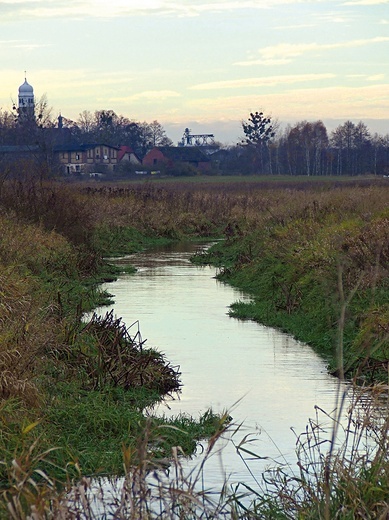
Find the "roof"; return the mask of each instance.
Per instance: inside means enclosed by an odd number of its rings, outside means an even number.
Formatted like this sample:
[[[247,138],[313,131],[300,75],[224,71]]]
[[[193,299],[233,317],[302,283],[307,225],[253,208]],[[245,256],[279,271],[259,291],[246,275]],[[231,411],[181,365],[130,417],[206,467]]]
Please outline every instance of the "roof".
[[[86,151],[95,148],[99,146],[104,146],[108,148],[112,148],[118,150],[119,150],[119,148],[115,146],[110,145],[103,143],[98,143],[80,144],[68,143],[70,144],[58,145],[54,147],[54,151],[59,152]]]
[[[33,93],[33,87],[28,83],[26,79],[25,79],[24,83],[19,87],[19,93]]]
[[[162,152],[165,157],[173,161],[180,162],[209,162],[210,160],[208,156],[198,147],[194,146],[183,146],[179,147],[155,147]]]
[[[14,153],[12,154],[23,153],[34,152],[40,149],[38,145],[2,145],[4,146],[0,146],[0,153]]]
[[[123,157],[126,153],[135,155],[136,156],[137,156],[133,149],[129,146],[120,146],[120,149],[118,153],[118,161],[120,162]]]

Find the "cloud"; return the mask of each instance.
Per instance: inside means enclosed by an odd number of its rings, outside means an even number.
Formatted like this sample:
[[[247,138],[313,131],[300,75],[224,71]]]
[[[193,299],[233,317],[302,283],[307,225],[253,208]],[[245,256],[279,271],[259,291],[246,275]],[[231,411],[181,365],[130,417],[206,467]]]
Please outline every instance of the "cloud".
[[[2,21],[10,20],[15,21],[34,18],[34,19],[60,17],[79,17],[86,14],[86,7],[85,2],[81,1],[78,3],[71,0],[67,1],[63,0],[56,0],[49,2],[42,0],[5,0],[0,2],[0,16]]]
[[[0,4],[0,18],[3,22],[7,19],[18,20],[36,18],[51,18],[56,17],[79,18],[109,18],[120,17],[164,15],[183,16],[187,17],[200,15],[207,12],[216,13],[252,9],[269,9],[279,5],[292,5],[298,3],[310,3],[311,0],[200,0],[112,0],[108,2],[104,0],[49,0],[2,0]]]
[[[296,29],[297,30],[315,27],[318,25],[315,23],[305,23],[303,24],[297,24],[289,25],[275,26],[274,29],[277,30],[292,30]]]
[[[344,2],[343,5],[351,6],[358,5],[363,6],[380,5],[385,4],[389,4],[389,0],[349,0],[351,1]]]
[[[48,47],[51,45],[49,44],[38,44],[29,42],[25,40],[0,40],[0,50],[4,49],[8,51],[13,48],[13,49],[17,49],[32,50],[38,48]]]
[[[265,47],[259,50],[260,58],[256,59],[251,59],[244,61],[236,62],[235,65],[245,66],[269,64],[273,62],[274,60],[288,62],[307,53],[318,52],[325,50],[330,50],[342,48],[351,48],[364,46],[379,43],[389,42],[389,37],[383,36],[379,36],[374,38],[353,40],[342,42],[326,44],[319,44],[314,42],[310,43],[282,43],[272,46]]]
[[[367,82],[368,81],[371,81],[376,82],[381,81],[385,78],[385,74],[375,74],[377,75],[373,75],[366,77]]]
[[[220,81],[200,84],[190,87],[191,90],[215,90],[239,88],[250,88],[263,86],[267,87],[270,86],[292,84],[304,82],[317,81],[325,79],[330,79],[335,77],[335,74],[326,73],[321,74],[308,74],[286,75],[272,76],[260,78],[248,78],[244,79]]]
[[[140,101],[140,100],[153,102],[157,101],[166,100],[166,99],[180,97],[181,95],[177,92],[169,90],[157,90],[153,91],[144,91],[130,96],[117,98],[111,98],[110,101],[119,102],[129,102]]]
[[[353,88],[337,86],[333,87],[322,87],[295,89],[280,93],[259,94],[243,96],[219,96],[215,98],[204,98],[193,100],[188,103],[187,112],[188,117],[195,113],[197,117],[216,118],[220,117],[236,119],[238,113],[242,117],[251,111],[260,109],[270,113],[281,120],[290,119],[302,120],[307,119],[314,120],[335,117],[345,119],[364,119],[368,118],[389,119],[389,84]]]

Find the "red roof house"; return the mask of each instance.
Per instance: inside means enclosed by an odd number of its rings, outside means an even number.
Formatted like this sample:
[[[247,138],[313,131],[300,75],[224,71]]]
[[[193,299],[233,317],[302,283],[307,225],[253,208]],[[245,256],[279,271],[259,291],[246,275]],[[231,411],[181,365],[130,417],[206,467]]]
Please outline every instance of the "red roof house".
[[[132,164],[141,164],[141,161],[137,155],[134,151],[130,146],[121,146],[118,152],[118,163],[124,162],[128,162]]]
[[[151,167],[156,168],[163,167],[167,168],[176,166],[180,164],[188,164],[201,170],[209,170],[211,162],[209,157],[198,147],[193,146],[183,147],[172,147],[167,146],[165,147],[155,147],[147,153],[143,159],[142,164],[147,167]]]

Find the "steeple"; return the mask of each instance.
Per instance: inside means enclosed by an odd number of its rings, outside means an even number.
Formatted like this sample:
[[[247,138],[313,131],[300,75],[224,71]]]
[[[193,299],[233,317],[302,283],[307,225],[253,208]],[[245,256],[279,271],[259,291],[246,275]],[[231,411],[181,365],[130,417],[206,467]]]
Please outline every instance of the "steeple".
[[[19,88],[18,101],[19,117],[23,117],[33,116],[34,112],[34,96],[33,87],[27,82],[26,75],[26,70],[25,72],[25,80],[23,84]]]

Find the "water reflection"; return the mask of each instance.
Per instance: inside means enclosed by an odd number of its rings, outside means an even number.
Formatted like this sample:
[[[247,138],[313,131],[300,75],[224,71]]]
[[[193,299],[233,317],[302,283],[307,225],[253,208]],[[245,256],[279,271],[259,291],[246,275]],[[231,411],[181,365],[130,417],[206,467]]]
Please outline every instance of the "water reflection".
[[[135,275],[124,275],[106,289],[115,295],[114,313],[129,324],[139,320],[143,338],[147,338],[146,346],[152,346],[165,353],[169,361],[181,367],[183,388],[180,399],[171,400],[156,412],[169,416],[184,413],[197,417],[209,408],[216,412],[228,409],[236,424],[244,423],[241,436],[251,431],[256,438],[255,451],[264,455],[293,462],[296,439],[292,429],[298,433],[303,431],[309,418],[315,416],[315,404],[329,412],[334,408],[339,381],[327,374],[325,363],[307,346],[276,330],[253,323],[236,320],[227,315],[229,304],[239,299],[248,299],[247,295],[215,280],[215,269],[209,266],[203,267],[194,266],[189,259],[198,246],[181,244],[178,248],[142,253],[123,260],[132,263],[138,270]],[[237,457],[235,447],[229,442],[223,453],[223,462],[218,456],[207,462],[207,477],[210,482],[220,482],[221,464],[226,474],[233,473],[235,480],[247,479],[247,467]]]

